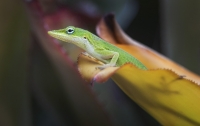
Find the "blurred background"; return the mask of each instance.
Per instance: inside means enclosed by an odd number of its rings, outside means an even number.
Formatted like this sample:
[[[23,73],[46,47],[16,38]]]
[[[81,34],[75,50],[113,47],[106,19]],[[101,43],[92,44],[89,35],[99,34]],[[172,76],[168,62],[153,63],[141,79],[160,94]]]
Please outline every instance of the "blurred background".
[[[81,51],[70,45],[56,44],[55,40],[48,40],[46,32],[51,29],[57,29],[65,27],[69,25],[73,25],[88,29],[94,33],[96,25],[105,14],[114,13],[117,21],[126,33],[132,38],[152,48],[192,71],[200,75],[200,0],[190,0],[153,0],[149,1],[143,0],[46,0],[26,0],[22,1],[10,0],[0,2],[0,97],[0,126],[44,126],[89,125],[140,126],[150,125],[159,126],[160,124],[125,95],[115,84],[111,79],[103,84],[99,84],[95,83],[94,86],[87,85],[78,73],[75,65],[77,56]],[[58,57],[62,57],[58,51],[64,51],[66,55],[62,56],[65,61],[60,61]],[[60,50],[60,45],[67,50]],[[53,45],[50,41],[54,41]]]

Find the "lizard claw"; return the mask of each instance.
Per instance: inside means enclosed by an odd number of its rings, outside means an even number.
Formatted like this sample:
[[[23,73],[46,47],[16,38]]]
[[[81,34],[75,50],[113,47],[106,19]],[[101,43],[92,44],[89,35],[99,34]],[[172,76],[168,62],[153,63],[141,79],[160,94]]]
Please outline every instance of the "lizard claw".
[[[98,69],[102,70],[108,67],[115,67],[115,65],[111,64],[107,64],[100,66],[96,67],[96,69]]]

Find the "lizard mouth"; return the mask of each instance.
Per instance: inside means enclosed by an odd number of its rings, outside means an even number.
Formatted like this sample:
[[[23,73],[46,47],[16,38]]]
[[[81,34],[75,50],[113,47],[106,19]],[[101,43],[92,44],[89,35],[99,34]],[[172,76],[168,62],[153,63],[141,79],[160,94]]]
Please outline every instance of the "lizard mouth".
[[[58,34],[57,36],[56,33],[53,31],[48,31],[48,34],[53,37],[58,38]]]
[[[65,39],[64,35],[57,35],[59,34],[55,31],[48,31],[48,34],[53,37],[62,41],[65,41],[64,37]]]

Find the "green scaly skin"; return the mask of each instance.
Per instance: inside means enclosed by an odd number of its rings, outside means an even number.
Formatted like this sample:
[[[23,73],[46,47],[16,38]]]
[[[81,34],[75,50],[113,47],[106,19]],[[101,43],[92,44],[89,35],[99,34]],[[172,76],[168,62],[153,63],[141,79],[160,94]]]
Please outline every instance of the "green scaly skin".
[[[148,70],[147,69],[141,62],[131,55],[123,50],[107,42],[93,34],[86,30],[83,30],[83,29],[71,26],[67,26],[69,27],[63,29],[57,30],[53,30],[48,32],[49,35],[62,41],[71,43],[76,45],[84,50],[90,55],[106,64],[97,68],[103,69],[108,67],[117,66],[117,67],[121,66],[126,63],[132,63],[139,68],[144,70]]]

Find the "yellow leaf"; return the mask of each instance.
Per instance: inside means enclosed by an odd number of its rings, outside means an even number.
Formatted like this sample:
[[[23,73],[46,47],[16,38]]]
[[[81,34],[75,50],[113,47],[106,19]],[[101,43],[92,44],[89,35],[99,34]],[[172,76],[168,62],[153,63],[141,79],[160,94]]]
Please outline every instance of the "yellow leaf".
[[[125,50],[131,54],[145,64],[149,70],[141,70],[137,68],[132,64],[126,64],[120,67],[113,67],[102,70],[96,69],[101,63],[93,58],[83,55],[79,55],[78,63],[79,71],[84,78],[88,81],[104,82],[111,77],[121,89],[123,91],[133,100],[156,119],[163,125],[177,126],[178,125],[182,126],[185,125],[200,125],[200,118],[199,120],[200,112],[200,86],[196,83],[200,83],[200,77],[186,69],[154,51],[143,45],[142,45],[131,39],[124,33],[115,21],[111,15],[111,20],[108,25],[105,21],[101,21],[97,28],[98,33],[104,40],[109,40],[113,43],[125,43],[128,45],[117,44],[117,46]],[[109,25],[112,23],[111,28]],[[170,69],[174,71],[168,70]],[[172,72],[175,71],[176,73]]]
[[[164,69],[150,70],[147,71],[141,70],[130,64],[126,64],[119,69],[113,74],[112,78],[123,91],[133,100],[137,103],[145,110],[149,113],[162,124],[171,126],[176,125],[174,126],[181,125],[179,126],[192,125],[200,125],[200,118],[199,120],[200,112],[200,89],[199,85],[180,76],[169,70]]]
[[[199,124],[200,126],[200,121],[199,117],[200,113],[200,86],[197,84],[187,79],[182,76],[176,74],[170,70],[165,69],[149,70],[142,70],[137,68],[131,64],[126,64],[119,68],[115,67],[111,67],[107,69],[101,70],[101,71],[95,68],[100,65],[96,60],[84,55],[80,55],[78,60],[79,68],[80,73],[84,76],[84,78],[92,82],[92,81],[105,82],[110,76],[122,90],[124,92],[133,100],[162,124],[165,125],[195,125]]]

